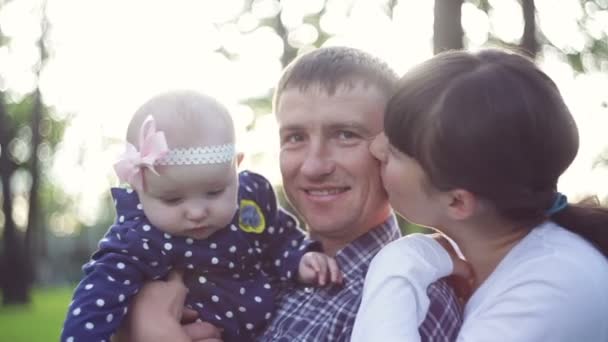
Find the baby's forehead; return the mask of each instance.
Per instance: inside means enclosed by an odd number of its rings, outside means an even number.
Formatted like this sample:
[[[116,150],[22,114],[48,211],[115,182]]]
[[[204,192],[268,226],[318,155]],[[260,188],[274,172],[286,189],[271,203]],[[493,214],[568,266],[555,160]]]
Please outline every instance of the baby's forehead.
[[[193,92],[176,92],[163,94],[153,98],[143,105],[136,113],[129,129],[128,139],[132,142],[138,139],[139,131],[138,127],[146,117],[151,116],[155,119],[157,130],[164,132],[169,148],[203,146],[234,143],[234,129],[232,119],[226,107],[211,97]]]

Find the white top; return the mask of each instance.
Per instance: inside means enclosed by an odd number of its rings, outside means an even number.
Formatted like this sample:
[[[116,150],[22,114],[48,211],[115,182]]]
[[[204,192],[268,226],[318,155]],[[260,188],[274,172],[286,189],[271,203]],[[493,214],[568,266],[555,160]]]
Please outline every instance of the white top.
[[[494,271],[472,296],[464,308],[464,322],[456,341],[553,341],[608,341],[608,259],[581,237],[551,222],[545,222],[534,229],[507,254]],[[429,304],[426,288],[433,282],[451,273],[453,265],[447,252],[433,239],[421,234],[413,234],[390,243],[382,249],[372,262],[365,281],[362,302],[357,315],[351,341],[398,341],[403,342],[420,341],[418,327],[425,317]]]

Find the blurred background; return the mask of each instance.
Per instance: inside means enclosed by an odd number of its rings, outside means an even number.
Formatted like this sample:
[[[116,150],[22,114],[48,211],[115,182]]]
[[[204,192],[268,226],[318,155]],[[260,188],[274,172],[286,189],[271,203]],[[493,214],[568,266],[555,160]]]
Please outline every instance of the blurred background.
[[[0,0],[0,174],[1,178],[0,247],[0,341],[57,341],[73,287],[81,275],[80,266],[87,260],[111,222],[114,214],[108,188],[118,183],[111,166],[124,147],[125,126],[136,107],[153,94],[170,89],[193,89],[215,96],[228,106],[238,127],[239,149],[246,153],[245,166],[261,172],[280,187],[278,163],[278,136],[270,101],[274,87],[283,67],[299,54],[320,46],[343,45],[361,48],[384,59],[400,74],[441,50],[459,48],[503,47],[528,53],[557,82],[580,128],[581,146],[578,157],[558,186],[572,201],[593,194],[606,201],[608,189],[608,0],[193,0]]]

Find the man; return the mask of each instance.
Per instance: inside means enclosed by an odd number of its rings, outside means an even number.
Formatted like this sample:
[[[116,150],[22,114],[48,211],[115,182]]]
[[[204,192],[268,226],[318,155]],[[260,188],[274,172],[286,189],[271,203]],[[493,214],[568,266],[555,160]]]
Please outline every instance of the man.
[[[343,286],[332,285],[319,288],[294,286],[282,289],[277,301],[277,312],[259,341],[349,341],[360,300],[366,271],[372,258],[382,247],[401,236],[381,181],[378,162],[369,152],[369,145],[373,137],[382,132],[384,108],[396,86],[397,76],[386,64],[368,54],[352,48],[330,47],[313,51],[298,58],[286,68],[275,92],[274,107],[280,131],[280,165],[285,191],[290,202],[305,221],[311,238],[320,242],[324,252],[335,257],[344,275]],[[452,290],[442,281],[429,287],[431,303],[428,315],[420,327],[422,339],[428,341],[449,341],[455,338],[461,323],[460,310]],[[184,327],[194,340],[216,341],[218,332],[207,325],[198,324]],[[137,318],[142,309],[134,315],[134,330],[138,332],[144,318]],[[140,296],[138,302],[147,301],[154,295]]]

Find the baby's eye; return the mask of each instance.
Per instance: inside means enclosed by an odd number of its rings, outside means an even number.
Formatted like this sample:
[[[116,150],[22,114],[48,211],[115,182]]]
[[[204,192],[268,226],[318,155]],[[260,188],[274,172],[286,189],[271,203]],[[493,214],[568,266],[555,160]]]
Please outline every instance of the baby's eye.
[[[180,197],[170,197],[168,198],[161,198],[161,200],[164,204],[169,205],[177,205],[179,204],[184,200]]]
[[[218,196],[222,194],[225,190],[224,188],[220,189],[219,189],[207,192],[207,195],[211,197]]]

